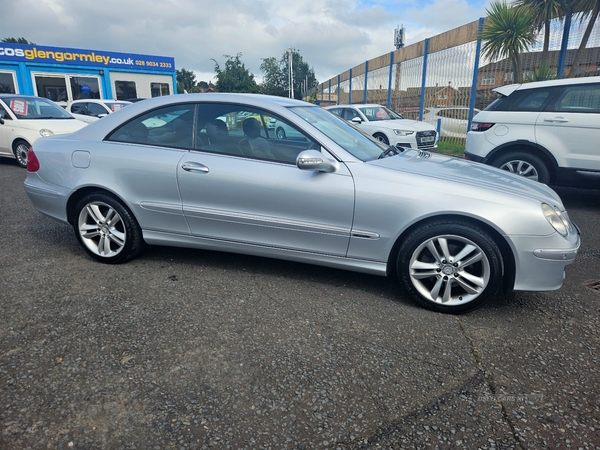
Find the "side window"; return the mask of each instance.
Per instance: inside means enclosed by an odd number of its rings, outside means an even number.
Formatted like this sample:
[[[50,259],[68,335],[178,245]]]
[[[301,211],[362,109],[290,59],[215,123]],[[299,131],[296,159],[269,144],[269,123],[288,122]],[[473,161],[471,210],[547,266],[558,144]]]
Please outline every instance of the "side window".
[[[334,109],[330,109],[329,111],[335,115],[339,117],[343,116],[342,115],[342,110],[340,108],[336,108]]]
[[[559,112],[575,112],[600,113],[600,84],[595,85],[573,86],[567,87],[548,110]]]
[[[240,105],[203,103],[199,105],[197,117],[195,149],[202,151],[286,163],[295,164],[297,155],[311,146],[312,142],[303,132],[283,119],[276,117],[265,111]]]
[[[194,117],[195,107],[192,103],[183,105],[176,105],[157,109],[142,115],[128,122],[115,130],[108,136],[107,140],[111,141],[150,145],[186,149],[192,148],[193,141]]]
[[[11,120],[11,118],[8,114],[4,107],[0,105],[0,118],[6,120]]]
[[[516,103],[512,109],[516,111],[542,111],[544,104],[549,97],[550,93],[549,89],[532,89],[524,93],[524,94],[520,101]]]
[[[108,113],[104,107],[95,103],[89,103],[87,104],[88,108],[88,113],[89,115],[94,117],[98,117],[102,115],[107,115]]]
[[[84,103],[74,103],[71,107],[71,112],[74,114],[86,115],[87,113]]]

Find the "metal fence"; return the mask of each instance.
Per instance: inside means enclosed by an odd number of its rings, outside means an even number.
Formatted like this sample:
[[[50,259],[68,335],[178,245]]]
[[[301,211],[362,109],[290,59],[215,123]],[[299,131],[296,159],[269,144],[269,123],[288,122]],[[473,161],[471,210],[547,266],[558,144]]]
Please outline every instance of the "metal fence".
[[[485,17],[479,20],[403,48],[364,62],[318,85],[316,89],[317,100],[321,105],[375,103],[385,105],[408,118],[426,121],[437,127],[442,140],[463,145],[473,115],[497,98],[491,89],[515,82],[511,63],[507,60],[489,60],[482,55],[480,35],[485,23]],[[580,43],[588,21],[576,15],[571,21],[558,18],[551,21],[549,62],[551,78],[560,78],[576,70],[578,76],[600,75],[600,23],[596,23],[579,66],[572,68],[573,56]],[[528,53],[522,55],[523,81],[534,81],[538,75],[543,39],[543,29],[537,37],[536,43]],[[562,45],[563,38],[569,43],[566,47]]]

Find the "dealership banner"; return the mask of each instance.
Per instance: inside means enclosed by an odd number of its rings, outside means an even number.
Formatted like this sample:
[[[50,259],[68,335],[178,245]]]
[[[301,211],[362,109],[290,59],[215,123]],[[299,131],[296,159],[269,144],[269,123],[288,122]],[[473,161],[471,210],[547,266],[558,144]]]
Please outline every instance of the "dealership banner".
[[[108,69],[132,69],[145,70],[168,71],[175,72],[174,58],[136,54],[99,51],[31,45],[13,44],[0,42],[0,60],[20,62],[31,62],[51,64],[63,64],[91,66],[102,66]]]

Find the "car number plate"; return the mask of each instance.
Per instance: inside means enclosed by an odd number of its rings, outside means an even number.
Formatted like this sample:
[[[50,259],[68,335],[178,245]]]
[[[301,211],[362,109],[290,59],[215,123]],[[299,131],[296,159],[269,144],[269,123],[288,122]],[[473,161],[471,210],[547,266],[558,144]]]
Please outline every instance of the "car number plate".
[[[435,141],[435,137],[431,136],[433,137],[424,137],[420,140],[423,142],[433,142]]]

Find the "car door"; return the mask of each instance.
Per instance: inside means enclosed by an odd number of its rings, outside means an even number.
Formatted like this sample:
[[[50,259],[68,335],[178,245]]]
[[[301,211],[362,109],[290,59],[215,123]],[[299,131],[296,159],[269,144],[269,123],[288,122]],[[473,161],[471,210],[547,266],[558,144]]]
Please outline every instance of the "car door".
[[[212,146],[205,146],[198,140],[197,149],[183,156],[178,165],[177,172],[184,214],[193,235],[225,241],[342,256],[347,252],[353,215],[354,189],[352,177],[344,164],[337,173],[324,173],[300,170],[295,164],[276,157],[257,158],[233,153],[218,153],[211,151]],[[228,111],[223,111],[224,105],[209,105],[200,105],[198,117],[202,120],[219,117],[224,118],[229,127],[229,139],[241,138],[237,117],[248,117],[251,121],[264,113],[245,107],[227,106]],[[272,145],[286,145],[285,141],[274,139]],[[275,147],[272,155],[280,154]],[[289,152],[292,147],[285,147]]]
[[[86,102],[78,102],[76,103],[72,103],[69,108],[69,112],[77,119],[84,122],[89,123],[93,120],[89,115],[87,107],[88,103]]]
[[[536,125],[536,138],[541,145],[551,145],[551,148],[558,149],[554,153],[561,167],[581,169],[600,170],[600,151],[598,145],[600,141],[600,83],[593,84],[577,84],[564,87],[539,116]]]

